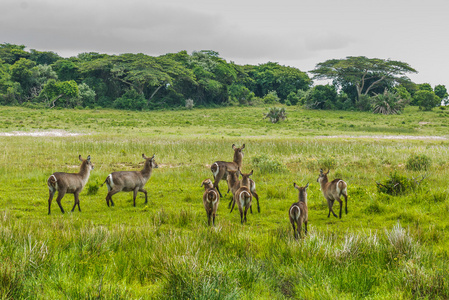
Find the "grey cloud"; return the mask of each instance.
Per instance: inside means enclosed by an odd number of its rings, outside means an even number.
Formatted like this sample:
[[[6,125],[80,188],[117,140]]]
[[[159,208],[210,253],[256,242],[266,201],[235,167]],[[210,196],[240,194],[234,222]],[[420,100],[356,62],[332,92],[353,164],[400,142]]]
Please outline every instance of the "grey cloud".
[[[309,36],[305,39],[306,49],[310,51],[320,51],[333,50],[337,50],[349,47],[353,43],[355,42],[353,38],[348,37],[338,33],[328,32],[324,32],[326,33],[316,34],[312,36]]]
[[[225,16],[212,12],[205,12],[161,4],[155,4],[150,1],[137,0],[133,1],[74,1],[69,4],[64,1],[54,1],[48,0],[19,2],[10,0],[0,3],[0,35],[4,40],[0,42],[19,43],[35,49],[78,53],[88,51],[111,53],[142,52],[151,55],[158,55],[171,52],[211,49],[219,52],[232,60],[272,60],[276,61],[278,57],[287,58],[304,57],[308,55],[303,45],[286,32],[281,34],[256,29],[228,21]]]

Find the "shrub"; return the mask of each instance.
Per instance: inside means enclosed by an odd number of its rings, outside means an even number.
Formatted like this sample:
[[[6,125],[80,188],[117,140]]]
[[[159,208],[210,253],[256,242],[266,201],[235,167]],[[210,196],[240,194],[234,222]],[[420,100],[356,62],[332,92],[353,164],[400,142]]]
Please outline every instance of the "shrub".
[[[423,90],[418,90],[414,95],[414,100],[416,104],[418,104],[419,108],[428,111],[432,110],[432,108],[440,105],[441,101],[441,100],[433,91]]]
[[[265,104],[273,104],[278,103],[280,99],[279,98],[276,91],[270,91],[264,96],[263,100]]]
[[[371,98],[369,95],[366,95],[362,94],[356,103],[355,107],[361,111],[369,111],[372,109],[372,105]]]
[[[279,173],[283,172],[287,169],[286,168],[283,164],[276,160],[272,159],[266,155],[258,155],[260,156],[253,157],[252,160],[252,164],[259,169],[260,173]]]
[[[400,114],[403,110],[406,104],[408,103],[407,100],[403,100],[396,94],[385,90],[384,94],[377,94],[376,96],[372,97],[374,109],[373,108],[373,113],[383,114],[385,115]]]
[[[428,170],[431,166],[432,163],[430,158],[424,154],[412,154],[408,159],[406,164],[406,168],[409,170],[415,171]]]
[[[268,113],[264,114],[266,116],[263,118],[269,118],[272,123],[276,123],[282,120],[285,120],[287,116],[284,108],[273,107],[269,109]]]
[[[233,103],[243,105],[248,105],[255,96],[254,92],[252,92],[246,87],[242,85],[234,84],[232,84],[229,88],[229,99],[231,103]]]
[[[291,92],[290,93],[287,97],[286,105],[287,104],[288,106],[287,101],[291,104],[289,105],[297,105],[300,100],[299,95],[298,97],[297,93]]]
[[[140,110],[141,110],[147,106],[147,102],[143,94],[138,92],[134,89],[130,89],[125,92],[121,97],[116,99],[113,103],[113,106],[118,109]]]
[[[379,193],[389,194],[394,196],[407,194],[409,192],[415,190],[419,183],[413,179],[410,179],[405,176],[401,175],[396,172],[390,173],[390,177],[381,183],[377,182],[377,189]]]
[[[335,86],[327,84],[329,85],[318,85],[312,88],[306,96],[305,102],[306,108],[311,109],[335,109],[335,104],[337,100],[337,92]]]

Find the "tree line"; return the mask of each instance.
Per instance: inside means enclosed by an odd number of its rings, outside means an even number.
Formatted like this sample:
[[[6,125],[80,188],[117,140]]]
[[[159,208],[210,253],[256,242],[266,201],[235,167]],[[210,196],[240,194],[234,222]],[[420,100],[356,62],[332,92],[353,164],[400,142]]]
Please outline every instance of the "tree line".
[[[405,74],[417,72],[404,62],[361,57],[349,57],[339,60],[329,60],[319,64],[310,72],[313,77],[298,69],[272,62],[256,65],[240,65],[224,60],[217,52],[209,50],[195,51],[189,54],[184,50],[155,57],[143,54],[132,54],[110,55],[93,52],[81,53],[74,57],[64,58],[51,51],[25,50],[26,46],[3,43],[0,47],[0,105],[25,105],[36,107],[95,108],[99,107],[138,110],[148,110],[187,107],[212,107],[234,105],[253,105],[282,103],[288,105],[301,105],[313,109],[369,110],[382,113],[398,113],[408,104],[417,105],[424,109],[430,109],[447,100],[448,94],[444,85],[438,85],[433,88],[428,84],[414,84]],[[332,84],[312,86],[314,78],[331,80]]]

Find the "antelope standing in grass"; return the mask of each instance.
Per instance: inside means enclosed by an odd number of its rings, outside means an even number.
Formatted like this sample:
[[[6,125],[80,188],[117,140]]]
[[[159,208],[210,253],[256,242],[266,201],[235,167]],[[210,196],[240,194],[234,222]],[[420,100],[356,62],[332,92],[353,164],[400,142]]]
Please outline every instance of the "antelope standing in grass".
[[[48,214],[52,213],[51,212],[51,203],[53,198],[56,191],[58,191],[58,197],[55,199],[60,208],[62,213],[64,213],[64,210],[61,204],[61,200],[66,193],[74,194],[74,205],[71,211],[73,212],[77,205],[80,212],[79,195],[82,190],[87,182],[90,175],[90,172],[94,167],[91,161],[90,155],[84,160],[79,154],[79,160],[82,161],[79,173],[73,173],[55,172],[48,178],[47,183],[49,189],[48,210]]]
[[[342,212],[342,208],[343,204],[340,198],[342,194],[345,199],[345,213],[348,214],[347,205],[347,197],[348,199],[347,190],[347,186],[346,182],[340,179],[335,179],[328,183],[328,176],[330,169],[325,174],[321,168],[319,177],[317,178],[317,182],[320,183],[322,192],[327,201],[329,210],[328,219],[331,212],[336,218],[337,216],[332,208],[335,200],[340,203],[340,208],[339,217],[341,220]]]
[[[239,175],[241,174],[239,169],[236,171],[228,171],[227,179],[228,187],[228,193],[230,190],[233,196],[230,201],[228,207],[229,209],[234,201],[234,197],[235,193],[240,187]],[[256,186],[254,181],[251,178],[249,179],[250,183],[250,190],[254,198],[256,199],[257,203],[258,212],[260,213],[259,198],[257,192],[256,194],[255,186]],[[250,211],[252,214],[252,207],[250,207]]]
[[[218,161],[214,162],[211,166],[211,170],[213,174],[214,178],[214,188],[216,188],[222,198],[222,196],[218,184],[223,178],[226,179],[229,171],[236,171],[242,167],[242,163],[244,154],[242,151],[245,147],[244,143],[241,148],[237,148],[233,143],[232,147],[234,151],[234,157],[232,162]]]
[[[305,230],[305,235],[307,235],[308,229],[307,231],[308,218],[307,195],[307,189],[309,184],[303,187],[299,187],[295,182],[294,187],[299,190],[298,202],[292,204],[289,210],[289,218],[293,228],[294,236],[297,240],[298,234],[301,239],[301,233],[302,225],[304,222]],[[294,227],[296,223],[297,228]]]
[[[122,171],[114,172],[108,175],[105,181],[102,186],[105,182],[108,188],[108,193],[106,197],[106,202],[109,207],[109,201],[113,207],[114,205],[112,198],[113,195],[121,191],[128,192],[133,191],[133,202],[134,208],[136,205],[136,200],[137,192],[143,192],[145,195],[145,205],[148,201],[147,192],[144,188],[145,185],[150,178],[152,173],[153,168],[159,168],[154,159],[155,155],[149,158],[142,154],[142,158],[145,159],[144,168],[140,171]]]
[[[212,217],[212,223],[214,227],[215,225],[215,220],[216,212],[218,208],[220,197],[217,191],[214,187],[212,182],[210,179],[206,179],[202,182],[201,186],[203,187],[204,185],[205,190],[203,196],[203,204],[207,214],[208,220],[208,224],[210,227],[211,219]]]
[[[246,215],[249,208],[251,208],[252,202],[252,194],[250,188],[250,179],[249,177],[253,174],[253,170],[251,172],[247,174],[241,173],[242,177],[242,179],[240,183],[240,186],[236,191],[233,197],[233,204],[231,209],[231,213],[234,208],[236,201],[240,212],[241,220],[242,224],[247,221]]]

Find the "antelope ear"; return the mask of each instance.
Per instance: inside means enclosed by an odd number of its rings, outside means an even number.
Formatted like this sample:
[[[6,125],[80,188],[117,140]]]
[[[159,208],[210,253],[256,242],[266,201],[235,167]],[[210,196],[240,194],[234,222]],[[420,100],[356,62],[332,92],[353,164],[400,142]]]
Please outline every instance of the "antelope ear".
[[[309,183],[307,183],[306,187],[305,185],[305,189],[306,191],[309,185]]]
[[[330,169],[328,169],[328,171],[324,174],[327,175],[328,175],[330,171]]]
[[[90,155],[88,155],[87,160],[89,163],[91,158]]]
[[[320,169],[320,174],[323,174],[323,169]]]
[[[232,144],[232,149],[236,150],[235,149],[235,144]]]
[[[204,185],[204,180],[201,185],[202,188]]]
[[[152,154],[154,155],[150,158],[153,159],[155,158],[155,154]]]
[[[253,170],[247,175],[249,176],[253,175]]]
[[[82,158],[80,154],[79,156],[79,160],[82,161],[84,160]]]
[[[145,154],[142,154],[142,158],[144,159],[148,159],[147,158]]]
[[[294,182],[293,184],[294,188],[299,189],[299,186]]]
[[[241,148],[242,151],[245,147],[245,144],[243,144]]]

